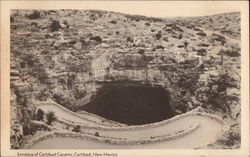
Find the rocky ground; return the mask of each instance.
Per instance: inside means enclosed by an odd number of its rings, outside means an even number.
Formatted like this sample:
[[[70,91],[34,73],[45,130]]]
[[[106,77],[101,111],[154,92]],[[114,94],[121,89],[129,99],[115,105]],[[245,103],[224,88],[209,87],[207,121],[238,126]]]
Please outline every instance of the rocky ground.
[[[11,27],[11,124],[11,139],[13,148],[18,148],[23,136],[29,135],[30,121],[36,118],[34,101],[44,101],[49,98],[75,112],[78,107],[87,103],[100,87],[96,82],[107,80],[114,81],[129,80],[146,81],[163,86],[171,92],[174,106],[178,115],[200,106],[207,112],[211,112],[220,115],[230,127],[216,143],[208,146],[214,148],[240,148],[240,83],[241,77],[240,73],[241,65],[240,58],[241,54],[240,41],[240,13],[234,12],[202,17],[164,19],[130,15],[112,12],[91,10],[41,10],[37,11],[31,10],[13,10],[10,17]]]

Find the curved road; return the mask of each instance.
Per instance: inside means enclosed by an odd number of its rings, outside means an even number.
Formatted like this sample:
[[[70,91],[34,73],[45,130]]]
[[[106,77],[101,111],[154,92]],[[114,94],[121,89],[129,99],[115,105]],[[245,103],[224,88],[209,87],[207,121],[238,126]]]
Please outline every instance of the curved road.
[[[150,139],[150,137],[164,136],[174,134],[180,131],[186,130],[200,123],[200,126],[195,131],[181,138],[176,139],[159,143],[152,144],[136,145],[131,146],[129,145],[119,145],[100,143],[88,140],[83,140],[70,137],[55,137],[41,141],[35,144],[31,147],[32,149],[39,148],[54,149],[59,148],[63,148],[67,149],[72,148],[96,148],[94,149],[103,148],[109,149],[130,148],[194,148],[206,145],[214,141],[222,130],[223,125],[217,121],[210,118],[198,115],[189,115],[191,116],[184,117],[165,125],[152,127],[148,128],[145,124],[145,127],[134,129],[121,131],[117,130],[102,130],[88,129],[84,130],[84,133],[88,133],[94,135],[98,131],[100,136],[110,137],[117,138],[122,138],[128,140],[137,140]],[[62,108],[55,105],[48,104],[44,104],[39,106],[42,110],[47,111],[52,110],[55,114],[59,120],[62,120],[77,124],[92,126],[97,126],[99,125],[80,118],[66,109],[62,109]],[[95,121],[100,122],[100,118],[99,120],[98,117],[92,117],[90,114],[88,118]],[[62,141],[67,141],[66,143]]]

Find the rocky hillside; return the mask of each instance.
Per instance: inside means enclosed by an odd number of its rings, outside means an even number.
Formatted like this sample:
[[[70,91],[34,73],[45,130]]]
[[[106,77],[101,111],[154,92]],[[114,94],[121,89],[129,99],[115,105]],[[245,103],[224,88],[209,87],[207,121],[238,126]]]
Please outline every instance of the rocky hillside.
[[[159,84],[171,91],[175,108],[177,113],[184,113],[200,105],[210,112],[220,112],[224,118],[229,117],[231,123],[238,120],[240,116],[240,58],[241,54],[240,43],[240,13],[228,13],[202,17],[165,19],[130,15],[112,12],[91,10],[13,10],[10,17],[11,25],[11,66],[12,70],[11,79],[14,88],[17,84],[25,84],[29,87],[28,96],[30,103],[24,103],[31,105],[35,100],[43,101],[49,98],[76,112],[76,106],[81,106],[89,102],[101,85],[97,83],[107,80],[114,81],[129,80],[144,81]],[[19,111],[26,106],[15,100],[23,96],[13,95],[12,107],[13,111]],[[17,124],[24,123],[18,120],[13,117]],[[21,93],[24,89],[18,89]]]

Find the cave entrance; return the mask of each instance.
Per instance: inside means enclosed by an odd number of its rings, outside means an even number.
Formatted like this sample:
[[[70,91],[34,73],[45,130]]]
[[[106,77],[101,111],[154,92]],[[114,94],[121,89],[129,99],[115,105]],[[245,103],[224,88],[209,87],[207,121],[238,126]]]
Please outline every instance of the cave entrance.
[[[101,87],[91,101],[80,108],[80,109],[100,116],[111,120],[129,125],[139,125],[157,122],[173,117],[175,114],[174,108],[171,99],[171,97],[168,91],[160,86],[154,87],[150,85],[143,85],[136,83],[138,84],[121,85],[117,85],[117,84],[105,86]]]

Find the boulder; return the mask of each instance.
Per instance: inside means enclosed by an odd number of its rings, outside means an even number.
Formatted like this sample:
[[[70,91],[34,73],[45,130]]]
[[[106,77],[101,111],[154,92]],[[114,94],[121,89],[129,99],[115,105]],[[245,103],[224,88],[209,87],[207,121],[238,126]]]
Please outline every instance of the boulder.
[[[78,42],[74,44],[73,47],[77,50],[81,50],[82,48],[82,43],[80,42]]]
[[[66,39],[65,41],[63,37],[60,37],[60,39],[54,42],[53,45],[54,47],[59,48],[67,43]]]

